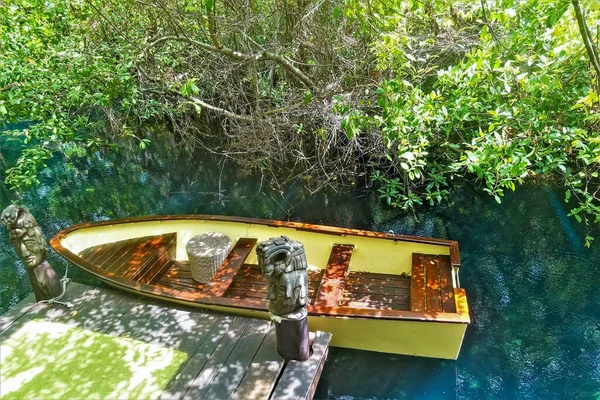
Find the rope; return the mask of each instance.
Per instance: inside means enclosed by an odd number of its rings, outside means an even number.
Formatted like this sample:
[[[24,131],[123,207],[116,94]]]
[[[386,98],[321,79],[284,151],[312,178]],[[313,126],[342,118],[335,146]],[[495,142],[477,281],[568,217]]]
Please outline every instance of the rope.
[[[42,300],[37,303],[41,303],[56,304],[62,305],[68,308],[72,308],[73,304],[67,301],[68,302],[63,302],[59,301],[65,294],[66,292],[67,284],[72,281],[67,277],[68,273],[68,263],[67,263],[64,277],[60,280],[62,284],[63,289],[61,294],[51,299],[46,300]]]

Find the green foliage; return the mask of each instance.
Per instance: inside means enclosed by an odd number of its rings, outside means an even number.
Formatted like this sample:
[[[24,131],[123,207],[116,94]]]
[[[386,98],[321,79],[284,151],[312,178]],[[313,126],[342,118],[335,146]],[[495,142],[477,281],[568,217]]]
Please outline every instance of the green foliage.
[[[192,96],[193,95],[198,95],[200,91],[197,85],[196,84],[194,79],[192,79],[183,84],[181,88],[181,95],[188,98]]]
[[[0,65],[0,127],[3,123],[32,122],[26,130],[2,132],[21,138],[28,146],[15,165],[7,170],[6,182],[14,189],[22,190],[33,184],[39,183],[37,168],[65,143],[78,142],[92,146],[112,142],[118,137],[135,136],[126,126],[129,121],[135,126],[139,121],[153,117],[156,112],[139,104],[139,95],[131,69],[134,56],[125,45],[98,45],[86,40],[93,9],[89,2],[67,1],[52,3],[39,0],[20,0],[0,3]]]
[[[40,182],[36,172],[55,151],[71,152],[81,146],[109,148],[132,142],[143,151],[151,144],[141,126],[166,120],[188,148],[209,136],[216,145],[202,144],[229,153],[246,167],[271,170],[265,176],[300,177],[313,190],[340,184],[353,185],[360,176],[370,176],[382,200],[405,211],[424,204],[435,205],[447,199],[454,180],[473,180],[499,204],[505,193],[532,179],[552,180],[568,187],[573,217],[582,222],[600,222],[600,145],[597,132],[600,125],[600,80],[591,69],[570,0],[505,0],[483,1],[414,0],[252,1],[240,5],[212,1],[166,0],[162,5],[132,0],[68,0],[54,4],[39,0],[21,0],[0,4],[0,124],[28,122],[28,129],[3,132],[18,138],[25,144],[21,157],[7,166],[6,182],[17,191]],[[582,3],[591,33],[600,32],[600,4],[589,0]]]
[[[372,47],[379,69],[393,72],[392,77],[381,82],[377,94],[377,108],[370,110],[363,125],[351,124],[350,132],[369,129],[368,125],[376,125],[387,148],[387,154],[376,166],[372,179],[378,184],[381,197],[389,204],[405,209],[426,201],[432,205],[446,198],[452,179],[465,178],[480,181],[484,190],[499,203],[506,190],[515,190],[516,186],[533,177],[555,179],[570,187],[579,204],[571,212],[579,222],[589,217],[600,223],[597,191],[600,163],[598,131],[599,112],[597,87],[598,79],[590,73],[575,19],[569,2],[531,0],[522,2],[498,1],[490,11],[462,3],[431,2],[413,3],[410,14],[388,9],[381,12],[394,14],[378,18],[381,35],[373,39]],[[468,35],[475,27],[479,31],[464,56],[444,67],[432,63],[444,62],[443,53],[432,54],[431,49],[446,35]],[[593,32],[599,29],[600,6],[591,2],[588,6],[588,22]],[[353,17],[366,11],[354,3]],[[417,37],[414,30],[419,21],[423,23]],[[430,70],[435,70],[435,77],[430,76]],[[391,25],[380,22],[394,21]]]

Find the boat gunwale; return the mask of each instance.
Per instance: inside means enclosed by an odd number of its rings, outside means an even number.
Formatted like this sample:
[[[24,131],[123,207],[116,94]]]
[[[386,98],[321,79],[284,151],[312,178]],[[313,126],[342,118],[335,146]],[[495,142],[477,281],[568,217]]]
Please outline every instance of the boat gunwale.
[[[457,241],[444,239],[430,238],[400,234],[396,234],[322,225],[297,222],[242,217],[238,217],[217,215],[195,214],[176,215],[170,214],[159,216],[145,216],[124,218],[112,220],[79,223],[71,226],[60,231],[51,239],[50,243],[54,248],[54,244],[58,239],[62,240],[67,234],[80,229],[102,226],[141,222],[146,222],[172,220],[206,220],[255,224],[276,227],[285,227],[305,231],[336,235],[340,236],[345,235],[349,235],[367,237],[390,240],[411,242],[445,246],[449,247],[450,253],[451,265],[459,267],[461,264]]]
[[[110,284],[150,295],[185,303],[196,307],[202,305],[239,308],[264,312],[268,309],[266,300],[241,299],[194,293],[193,297],[187,292],[161,286],[137,282],[108,273],[63,246],[61,242],[70,233],[80,229],[129,223],[171,220],[207,220],[256,224],[277,227],[286,227],[313,232],[338,235],[351,235],[398,241],[404,241],[449,246],[451,263],[455,267],[460,266],[458,245],[456,241],[377,232],[285,221],[213,215],[193,214],[195,215],[173,215],[136,217],[76,224],[60,231],[50,240],[50,244],[55,251],[68,260]],[[371,319],[404,320],[431,322],[469,324],[470,318],[464,290],[454,288],[457,313],[431,312],[421,312],[344,307],[306,306],[310,316],[349,317]]]

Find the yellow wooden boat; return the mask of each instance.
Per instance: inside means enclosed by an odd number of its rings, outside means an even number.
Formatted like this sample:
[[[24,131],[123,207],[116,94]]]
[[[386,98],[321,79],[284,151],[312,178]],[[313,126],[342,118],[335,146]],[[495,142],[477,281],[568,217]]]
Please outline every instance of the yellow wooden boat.
[[[79,224],[59,232],[49,243],[63,257],[115,287],[174,302],[253,317],[269,318],[266,300],[267,282],[260,274],[254,249],[257,242],[284,235],[304,244],[309,265],[309,328],[333,333],[332,345],[342,347],[392,353],[450,359],[458,358],[466,328],[470,320],[465,290],[460,288],[458,273],[460,264],[457,242],[300,223],[207,215],[168,215]],[[192,279],[185,247],[191,238],[204,232],[219,232],[228,236],[234,244],[229,254],[209,283],[201,284]]]

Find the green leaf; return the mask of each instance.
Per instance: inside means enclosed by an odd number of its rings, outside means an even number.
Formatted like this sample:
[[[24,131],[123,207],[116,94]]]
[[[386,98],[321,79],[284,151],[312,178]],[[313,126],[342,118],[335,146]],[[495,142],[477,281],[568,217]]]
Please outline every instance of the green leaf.
[[[191,81],[190,86],[191,93],[195,95],[199,94],[199,89],[196,85],[194,81]]]
[[[213,9],[214,4],[214,0],[205,0],[204,2],[205,6],[208,11],[212,11]]]
[[[311,101],[313,96],[311,91],[306,89],[304,99],[304,104],[309,104]]]
[[[342,11],[340,7],[339,6],[335,6],[333,12],[334,19],[335,18],[337,18],[341,16],[342,15]]]
[[[483,25],[483,26],[480,32],[480,39],[482,39],[482,40],[486,38],[488,34],[488,29],[487,25]]]

